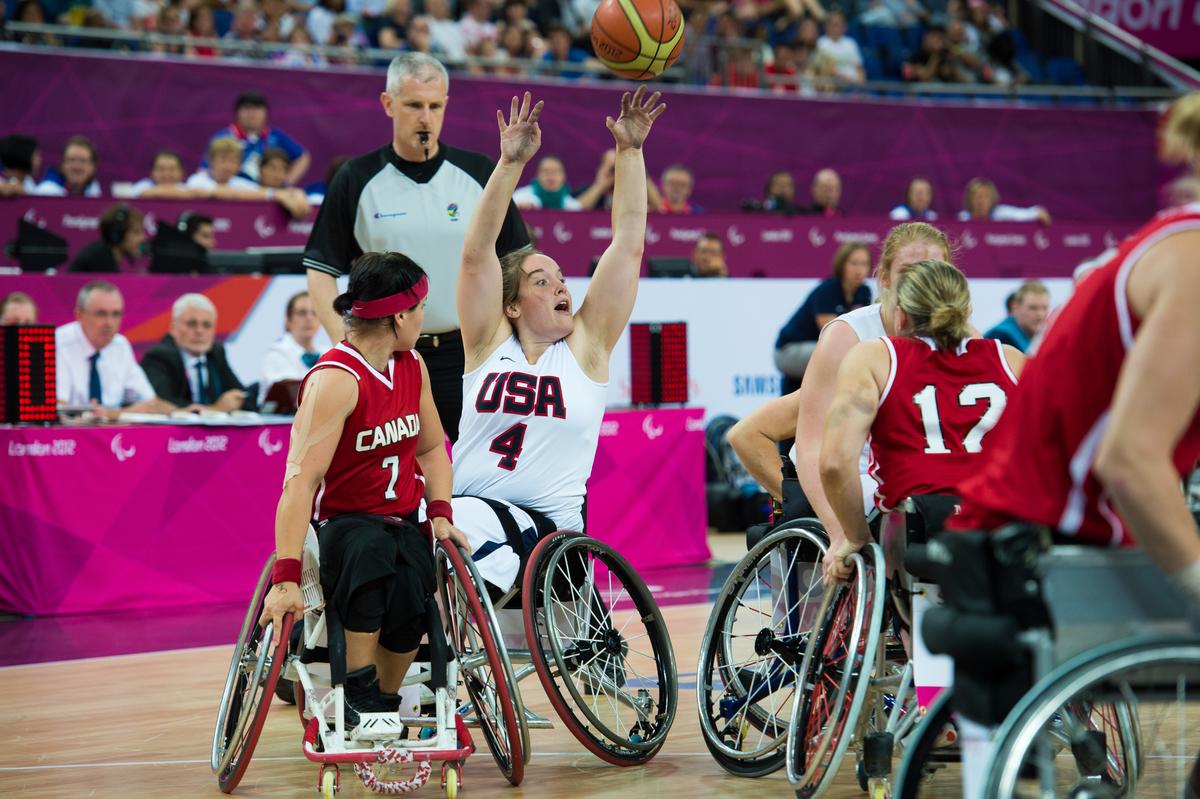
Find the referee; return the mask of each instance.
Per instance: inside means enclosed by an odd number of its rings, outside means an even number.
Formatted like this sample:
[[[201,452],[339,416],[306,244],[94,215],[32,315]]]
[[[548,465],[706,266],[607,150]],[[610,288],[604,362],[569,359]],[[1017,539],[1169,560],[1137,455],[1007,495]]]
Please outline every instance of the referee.
[[[343,323],[331,306],[337,294],[335,278],[349,271],[355,259],[365,252],[400,252],[411,258],[428,273],[430,285],[422,333],[416,347],[427,364],[434,400],[447,436],[457,441],[462,404],[463,349],[456,309],[456,291],[464,234],[495,164],[485,155],[449,146],[439,141],[448,95],[449,77],[442,63],[424,53],[405,53],[391,61],[381,102],[392,123],[392,143],[346,162],[333,176],[311,233],[303,261],[307,271],[308,288],[320,320],[334,343],[344,339]],[[516,208],[511,204],[496,245],[499,256],[529,244],[528,234]]]

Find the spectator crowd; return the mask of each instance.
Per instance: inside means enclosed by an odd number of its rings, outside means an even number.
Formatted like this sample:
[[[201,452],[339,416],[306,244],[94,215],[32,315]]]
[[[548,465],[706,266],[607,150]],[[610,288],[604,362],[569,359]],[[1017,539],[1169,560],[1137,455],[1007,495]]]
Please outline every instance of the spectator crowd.
[[[107,46],[202,58],[226,57],[268,59],[286,66],[320,68],[331,64],[385,62],[396,51],[424,52],[469,72],[505,75],[550,72],[569,79],[583,76],[593,59],[589,25],[600,0],[197,0],[21,0],[8,8],[14,21],[34,24],[52,22],[149,35],[118,40],[81,37],[64,40],[46,33],[20,32],[14,38],[28,44]],[[1043,78],[1041,62],[1020,31],[1009,23],[1007,5],[999,0],[850,0],[845,7],[824,5],[822,0],[680,0],[687,27],[682,66],[675,78],[694,83],[812,93],[878,80],[1015,85]],[[591,74],[603,74],[596,63]]]

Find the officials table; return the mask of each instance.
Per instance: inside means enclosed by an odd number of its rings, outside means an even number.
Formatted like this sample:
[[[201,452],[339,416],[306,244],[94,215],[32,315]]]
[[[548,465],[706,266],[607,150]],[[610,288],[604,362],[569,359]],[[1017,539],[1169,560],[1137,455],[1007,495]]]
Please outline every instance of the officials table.
[[[0,612],[43,615],[247,601],[264,560],[273,548],[275,511],[282,483],[289,429],[286,423],[230,426],[162,425],[71,427],[0,427]],[[702,409],[613,410],[605,415],[588,496],[588,533],[614,545],[638,570],[707,561]]]

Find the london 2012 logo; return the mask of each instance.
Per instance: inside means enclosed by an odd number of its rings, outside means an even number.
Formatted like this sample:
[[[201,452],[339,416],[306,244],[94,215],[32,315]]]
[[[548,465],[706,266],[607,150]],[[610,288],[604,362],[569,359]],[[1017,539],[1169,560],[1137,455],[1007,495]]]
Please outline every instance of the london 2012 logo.
[[[455,222],[459,220],[459,207],[457,203],[450,203],[447,207],[446,211],[450,220]]]

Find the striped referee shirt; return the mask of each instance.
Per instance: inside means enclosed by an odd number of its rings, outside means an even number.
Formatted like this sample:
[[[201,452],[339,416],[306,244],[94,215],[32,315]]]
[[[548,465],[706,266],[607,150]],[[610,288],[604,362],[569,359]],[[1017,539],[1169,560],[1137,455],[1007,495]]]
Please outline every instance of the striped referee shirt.
[[[475,210],[495,164],[487,156],[439,143],[437,155],[425,162],[412,162],[398,157],[391,144],[346,162],[334,175],[311,232],[304,258],[304,266],[336,277],[348,272],[355,259],[365,252],[400,252],[415,261],[429,276],[430,291],[427,300],[423,333],[438,334],[458,329],[456,290],[464,238],[470,217]],[[498,256],[529,244],[528,233],[515,206],[510,204],[496,247]]]

